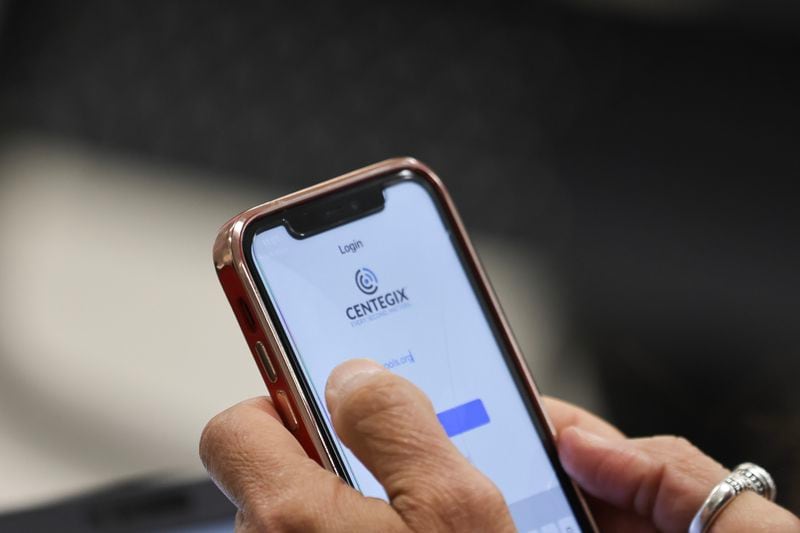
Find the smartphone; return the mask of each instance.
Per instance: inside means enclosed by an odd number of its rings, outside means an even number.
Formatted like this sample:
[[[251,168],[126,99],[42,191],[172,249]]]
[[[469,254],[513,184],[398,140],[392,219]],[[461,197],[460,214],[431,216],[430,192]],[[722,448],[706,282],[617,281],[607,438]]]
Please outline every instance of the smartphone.
[[[265,382],[284,423],[310,456],[366,495],[387,498],[381,485],[335,435],[324,401],[325,384],[332,369],[348,358],[370,358],[413,382],[428,395],[447,434],[464,455],[500,488],[519,531],[575,532],[596,531],[582,497],[557,460],[553,430],[539,402],[537,390],[462,223],[442,182],[428,167],[413,158],[395,158],[378,163],[245,211],[224,224],[213,247],[216,271]]]

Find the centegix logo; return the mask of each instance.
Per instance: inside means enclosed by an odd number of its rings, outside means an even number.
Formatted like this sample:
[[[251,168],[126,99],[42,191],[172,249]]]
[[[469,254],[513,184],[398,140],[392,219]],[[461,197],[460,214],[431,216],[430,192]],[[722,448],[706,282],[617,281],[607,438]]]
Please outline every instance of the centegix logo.
[[[361,323],[366,319],[372,320],[410,304],[410,299],[407,293],[407,287],[401,287],[381,294],[354,304],[346,308],[345,313],[348,319]],[[355,277],[356,285],[360,291],[368,295],[372,295],[378,291],[377,276],[369,268],[363,267],[356,271]]]

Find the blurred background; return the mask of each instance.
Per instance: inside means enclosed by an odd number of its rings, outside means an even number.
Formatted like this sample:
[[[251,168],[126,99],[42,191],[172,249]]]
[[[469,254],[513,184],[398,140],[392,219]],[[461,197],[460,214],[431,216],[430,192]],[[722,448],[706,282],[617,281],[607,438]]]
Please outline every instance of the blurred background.
[[[239,400],[265,391],[211,266],[211,244],[220,225],[237,211],[389,156],[414,155],[438,170],[457,202],[542,390],[600,412],[630,435],[669,433],[684,435],[729,467],[747,459],[763,465],[777,478],[779,503],[800,512],[800,213],[797,209],[800,135],[800,6],[775,0],[590,0],[471,3],[95,1],[69,2],[0,0],[0,515],[0,530],[229,531],[234,510],[206,478],[195,449],[202,426],[212,415]]]

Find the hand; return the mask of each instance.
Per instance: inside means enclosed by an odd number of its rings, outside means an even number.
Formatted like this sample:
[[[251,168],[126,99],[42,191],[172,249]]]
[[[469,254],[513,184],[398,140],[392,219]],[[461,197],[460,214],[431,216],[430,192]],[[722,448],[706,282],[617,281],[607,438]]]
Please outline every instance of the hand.
[[[238,508],[236,531],[342,531],[420,532],[439,531],[515,531],[509,512],[501,495],[493,484],[467,461],[447,437],[425,395],[408,381],[370,361],[353,360],[335,369],[328,382],[326,399],[336,433],[382,484],[391,502],[365,497],[309,458],[291,434],[285,429],[269,398],[256,398],[239,404],[212,418],[201,436],[200,454],[213,479]]]
[[[601,531],[630,532],[660,531],[685,533],[691,520],[713,487],[730,472],[681,437],[667,436],[628,439],[620,431],[601,419],[577,407],[552,398],[545,398],[545,406],[558,433],[557,442],[562,465],[588,496],[593,515]],[[738,496],[719,516],[711,528],[711,533],[744,532],[800,532],[800,520],[788,511],[760,496],[748,491]]]
[[[427,398],[409,382],[369,361],[355,360],[336,368],[329,381],[326,398],[336,433],[382,483],[391,503],[363,496],[309,459],[281,422],[269,399],[258,398],[238,404],[212,419],[204,430],[200,446],[201,458],[217,484],[237,506],[237,531],[368,531],[515,531],[498,489],[465,460],[444,433]],[[728,474],[722,467],[680,438],[668,437],[629,440],[609,424],[579,408],[548,398],[545,403],[559,433],[559,450],[566,469],[593,498],[589,502],[602,531],[685,531],[691,518],[713,485]],[[739,496],[720,516],[713,531],[799,531],[800,525],[791,513],[752,493]]]

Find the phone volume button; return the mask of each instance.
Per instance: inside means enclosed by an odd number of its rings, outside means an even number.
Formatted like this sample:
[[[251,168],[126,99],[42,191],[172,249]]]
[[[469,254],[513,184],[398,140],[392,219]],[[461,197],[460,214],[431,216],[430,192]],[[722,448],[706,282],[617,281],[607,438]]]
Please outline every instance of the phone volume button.
[[[289,430],[293,432],[297,429],[299,425],[297,417],[287,395],[284,391],[279,390],[276,395],[275,399],[277,403],[278,410],[282,416],[285,425]]]
[[[266,348],[260,340],[255,343],[255,351],[261,366],[267,375],[267,377],[271,383],[275,383],[277,380],[277,373]]]

